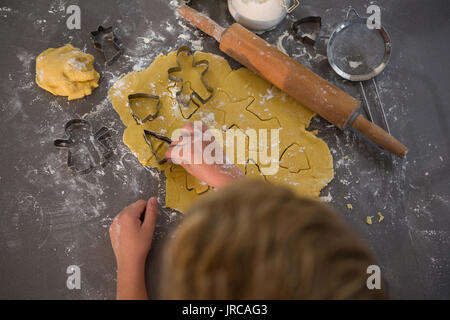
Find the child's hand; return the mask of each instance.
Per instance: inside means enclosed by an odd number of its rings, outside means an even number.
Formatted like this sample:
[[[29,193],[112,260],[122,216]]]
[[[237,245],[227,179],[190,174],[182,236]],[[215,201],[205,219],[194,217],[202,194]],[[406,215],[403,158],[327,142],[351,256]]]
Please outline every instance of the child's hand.
[[[117,299],[148,299],[145,281],[145,264],[146,258],[150,249],[156,221],[157,211],[157,198],[151,197],[148,202],[140,200],[127,207],[118,214],[114,220],[110,228],[110,235],[111,241],[117,262]]]
[[[110,228],[110,236],[113,249],[117,260],[118,268],[127,265],[140,265],[144,264],[148,253],[150,249],[153,235],[155,227],[155,223],[157,214],[157,198],[151,197],[148,202],[140,200],[130,205],[124,209],[116,216]]]
[[[195,130],[201,130],[203,134],[208,128],[204,123],[201,128],[202,129],[194,127],[194,123],[188,122],[182,128],[182,135],[178,141],[173,141],[171,145],[167,150],[164,157],[169,161],[183,166],[187,172],[211,186],[219,188],[228,184],[233,181],[241,178],[245,176],[243,172],[233,164],[226,164],[226,156],[222,146],[219,145],[215,150],[221,150],[221,154],[216,157],[221,160],[217,163],[206,163],[202,157],[203,154],[206,147],[211,144],[218,143],[212,135],[210,142],[202,140],[201,143],[194,143],[194,134]],[[199,155],[199,159],[202,159],[201,163],[194,163],[195,154]],[[191,144],[190,148],[185,149],[183,146],[186,142]],[[183,151],[187,150],[190,152],[184,153]]]

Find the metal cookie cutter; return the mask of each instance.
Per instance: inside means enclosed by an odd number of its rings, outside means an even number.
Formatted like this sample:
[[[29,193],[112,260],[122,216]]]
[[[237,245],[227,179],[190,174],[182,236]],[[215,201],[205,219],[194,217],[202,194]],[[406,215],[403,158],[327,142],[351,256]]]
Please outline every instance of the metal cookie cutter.
[[[192,63],[192,67],[197,67],[201,65],[207,66],[201,75],[201,79],[202,83],[206,89],[210,94],[205,100],[195,91],[193,91],[188,100],[182,98],[182,93],[184,85],[184,80],[171,74],[182,71],[182,67],[178,57],[180,53],[184,52],[188,55],[193,55],[194,51],[190,47],[186,46],[182,46],[177,50],[176,55],[177,67],[173,67],[168,70],[168,76],[170,80],[181,83],[181,88],[176,94],[176,98],[179,104],[181,104],[184,108],[188,108],[191,101],[198,107],[201,106],[192,98],[195,98],[203,104],[205,104],[211,99],[213,95],[214,89],[207,84],[204,78],[204,74],[205,75],[209,69],[209,60],[204,60],[196,61],[193,59]]]
[[[105,140],[109,134],[109,128],[103,127],[95,132],[88,121],[81,119],[73,119],[66,123],[65,130],[68,139],[58,139],[54,141],[54,145],[59,148],[68,148],[68,158],[67,163],[68,167],[76,173],[82,174],[86,174],[96,167],[104,165],[112,152]]]
[[[148,121],[151,120],[155,119],[158,115],[160,110],[160,97],[156,95],[144,93],[134,93],[136,94],[132,94],[128,95],[128,102],[130,110],[131,113],[133,117],[138,125],[142,125]],[[142,119],[134,112],[132,104],[134,100],[139,99],[141,98],[146,98],[156,100],[156,110],[154,113],[150,114],[143,119]]]
[[[123,52],[121,44],[119,40],[115,34],[112,27],[104,28],[101,26],[99,26],[97,31],[90,32],[90,37],[94,45],[97,50],[101,51],[106,61],[107,65],[113,64],[119,57]],[[109,58],[106,56],[104,46],[105,40],[108,40],[113,46],[116,52]]]
[[[304,43],[314,46],[315,43],[319,36],[322,24],[321,23],[321,17],[317,16],[310,16],[301,19],[294,22],[292,26],[292,31],[294,38]],[[310,34],[303,31],[301,27],[305,25],[313,25],[313,30]]]
[[[170,145],[173,141],[171,139],[165,136],[159,134],[153,131],[148,130],[144,129],[144,138],[146,142],[149,146],[151,150],[151,151],[160,166],[161,165],[163,164],[168,160],[164,159],[160,159],[155,150],[152,143],[148,138],[147,135],[153,136],[155,138],[164,142],[165,142]]]

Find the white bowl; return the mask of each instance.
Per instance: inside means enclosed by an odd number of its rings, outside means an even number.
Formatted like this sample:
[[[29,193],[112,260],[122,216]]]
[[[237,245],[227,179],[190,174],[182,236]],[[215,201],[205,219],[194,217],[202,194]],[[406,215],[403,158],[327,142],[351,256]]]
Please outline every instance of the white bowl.
[[[271,30],[275,28],[285,17],[287,13],[285,8],[280,3],[278,8],[269,12],[269,11],[264,8],[268,8],[269,3],[259,4],[265,12],[256,11],[248,12],[243,12],[243,6],[238,3],[239,0],[228,0],[228,8],[230,13],[236,21],[242,25],[253,31],[259,32]],[[287,0],[286,2],[289,7],[291,1]]]

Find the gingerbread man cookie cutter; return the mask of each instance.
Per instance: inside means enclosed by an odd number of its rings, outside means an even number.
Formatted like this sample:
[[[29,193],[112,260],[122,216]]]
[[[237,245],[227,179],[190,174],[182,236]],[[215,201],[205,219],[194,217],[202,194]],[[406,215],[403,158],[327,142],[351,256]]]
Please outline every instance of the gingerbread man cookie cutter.
[[[187,46],[182,46],[177,50],[176,54],[176,58],[177,66],[168,69],[168,78],[173,81],[181,83],[181,87],[179,91],[177,91],[176,96],[177,102],[183,107],[187,109],[191,101],[199,108],[200,106],[197,101],[198,101],[202,104],[205,104],[213,97],[214,89],[205,82],[207,81],[203,78],[209,69],[209,61],[205,59],[197,61],[193,58],[192,63],[192,67],[197,67],[202,65],[206,67],[201,74],[201,81],[203,85],[209,93],[208,97],[204,99],[194,90],[189,97],[189,99],[183,99],[182,95],[184,84],[184,79],[174,76],[173,73],[182,71],[182,66],[179,60],[179,56],[182,52],[192,56],[195,52],[191,48]],[[197,99],[196,102],[193,98]]]
[[[112,152],[105,140],[109,135],[110,131],[107,127],[102,127],[98,130],[94,131],[90,123],[83,119],[73,119],[66,123],[65,128],[67,139],[58,139],[54,141],[54,145],[59,148],[68,148],[68,153],[67,166],[73,171],[78,174],[86,174],[92,171],[95,167],[104,166]]]

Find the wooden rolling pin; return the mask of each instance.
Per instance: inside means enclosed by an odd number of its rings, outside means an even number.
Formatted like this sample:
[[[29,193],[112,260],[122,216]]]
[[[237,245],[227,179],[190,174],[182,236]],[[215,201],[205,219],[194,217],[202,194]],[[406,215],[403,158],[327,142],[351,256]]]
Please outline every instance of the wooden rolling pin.
[[[354,128],[358,130],[378,145],[401,158],[405,156],[408,149],[401,143],[377,125],[367,120],[360,112],[360,102],[305,67],[242,26],[236,23],[227,29],[220,26],[211,19],[186,5],[182,5],[178,11],[181,16],[207,34],[215,38],[220,44],[220,50],[261,76],[331,123],[343,130],[349,124]]]

